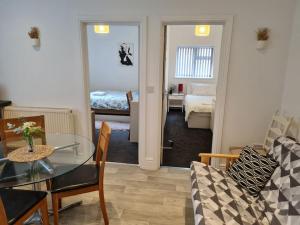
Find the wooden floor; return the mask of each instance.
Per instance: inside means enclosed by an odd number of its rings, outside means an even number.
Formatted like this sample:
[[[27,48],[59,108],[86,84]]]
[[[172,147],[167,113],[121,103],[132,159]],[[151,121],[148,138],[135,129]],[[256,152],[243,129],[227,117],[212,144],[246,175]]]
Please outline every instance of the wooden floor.
[[[106,168],[105,179],[105,189],[106,203],[110,220],[110,225],[190,225],[194,224],[192,204],[190,195],[190,177],[188,169],[164,167],[157,171],[145,171],[140,169],[135,165],[127,165],[123,164],[109,163]],[[98,194],[95,192],[65,199],[63,205],[82,199],[83,205],[68,210],[60,214],[60,225],[89,225],[104,224],[99,207]],[[49,208],[51,206],[49,201]]]

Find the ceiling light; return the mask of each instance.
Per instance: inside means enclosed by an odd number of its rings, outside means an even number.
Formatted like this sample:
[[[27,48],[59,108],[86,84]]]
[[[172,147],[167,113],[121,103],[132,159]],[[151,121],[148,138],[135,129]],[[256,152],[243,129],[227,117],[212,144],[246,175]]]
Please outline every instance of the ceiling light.
[[[94,25],[94,32],[100,34],[108,34],[110,32],[110,28],[109,25]]]
[[[210,32],[210,25],[196,25],[195,28],[195,36],[209,36]]]

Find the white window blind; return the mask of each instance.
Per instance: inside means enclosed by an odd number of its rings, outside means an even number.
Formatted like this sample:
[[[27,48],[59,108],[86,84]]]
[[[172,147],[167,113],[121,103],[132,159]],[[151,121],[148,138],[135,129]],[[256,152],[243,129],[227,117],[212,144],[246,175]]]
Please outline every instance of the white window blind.
[[[212,79],[213,77],[213,48],[211,47],[178,47],[177,49],[176,60],[176,72],[175,77],[178,78],[193,78],[208,79]]]

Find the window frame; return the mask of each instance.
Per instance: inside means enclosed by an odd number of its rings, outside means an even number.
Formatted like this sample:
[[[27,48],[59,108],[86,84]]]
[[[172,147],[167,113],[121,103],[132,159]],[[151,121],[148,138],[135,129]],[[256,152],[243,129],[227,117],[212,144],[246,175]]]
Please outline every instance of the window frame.
[[[175,67],[175,73],[174,78],[177,79],[193,79],[202,80],[211,81],[215,80],[214,69],[215,51],[215,47],[210,45],[197,45],[195,46],[177,46],[176,50]],[[187,76],[178,75],[177,61],[178,59],[178,52],[180,48],[191,48],[195,49],[208,48],[212,49],[212,53],[210,65],[210,76],[212,77],[195,77],[195,67],[196,61],[200,58],[209,58],[204,56],[196,56],[196,52],[198,51],[194,51],[193,56],[192,68],[192,72],[193,72],[191,76],[185,75]]]

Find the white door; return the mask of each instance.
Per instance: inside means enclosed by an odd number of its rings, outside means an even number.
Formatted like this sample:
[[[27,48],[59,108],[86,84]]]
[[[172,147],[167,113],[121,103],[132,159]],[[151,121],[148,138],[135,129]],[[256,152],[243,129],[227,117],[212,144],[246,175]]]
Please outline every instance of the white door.
[[[166,56],[167,54],[166,44],[167,36],[167,26],[164,26],[164,52],[164,56],[163,61],[164,59],[163,66],[163,76],[162,95],[162,115],[161,134],[161,158],[160,156],[161,164],[162,164],[163,159],[164,141],[164,129],[166,121],[168,109],[168,84],[167,69],[168,71],[167,64],[168,66],[167,61],[168,60]]]

